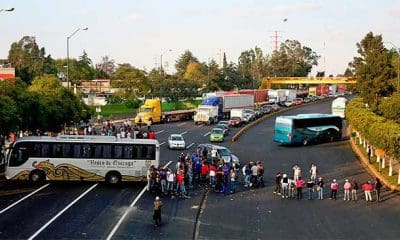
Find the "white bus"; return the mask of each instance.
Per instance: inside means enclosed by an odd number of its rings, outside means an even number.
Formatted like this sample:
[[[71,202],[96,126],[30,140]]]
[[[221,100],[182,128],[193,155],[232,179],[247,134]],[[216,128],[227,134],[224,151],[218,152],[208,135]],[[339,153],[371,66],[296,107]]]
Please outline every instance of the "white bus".
[[[160,148],[158,140],[144,139],[128,139],[104,136],[90,136],[63,135],[56,137],[27,137],[21,138],[12,144],[8,151],[5,175],[7,179],[16,180],[29,180],[32,182],[37,182],[45,180],[64,181],[105,181],[111,184],[116,184],[122,181],[142,181],[146,179],[146,175],[148,168],[152,165],[158,168],[159,162]]]
[[[332,115],[340,116],[341,118],[345,118],[345,109],[347,101],[348,100],[344,97],[339,97],[334,100],[333,99],[332,106]]]

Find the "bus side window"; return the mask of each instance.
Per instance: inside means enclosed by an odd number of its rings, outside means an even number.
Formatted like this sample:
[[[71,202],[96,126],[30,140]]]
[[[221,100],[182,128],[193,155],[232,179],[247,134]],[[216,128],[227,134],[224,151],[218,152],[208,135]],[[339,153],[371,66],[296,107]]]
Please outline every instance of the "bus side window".
[[[127,159],[133,159],[132,156],[133,146],[131,145],[125,145],[124,148],[124,157],[122,158]]]
[[[50,157],[49,154],[50,156],[49,152],[50,154],[50,144],[46,143],[42,143],[41,146],[41,152],[40,157],[42,158],[46,158]]]
[[[54,144],[53,147],[53,157],[58,158],[64,157],[63,156],[63,149],[62,144]]]
[[[32,155],[34,157],[40,157],[41,153],[41,144],[39,143],[34,143]]]
[[[144,155],[143,157],[143,151],[144,145],[136,145],[135,148],[136,146],[136,151],[137,155],[136,153],[136,158],[134,159],[143,159]]]
[[[120,159],[124,158],[122,157],[123,153],[123,146],[121,145],[114,145],[114,158]]]
[[[62,149],[63,150],[62,157],[65,158],[70,158],[72,157],[71,150],[71,144],[67,143],[64,143]]]
[[[81,156],[81,145],[79,144],[74,144],[73,149],[73,157],[76,158],[80,158]]]
[[[145,159],[146,159],[150,160],[155,159],[155,146],[153,145],[148,145],[145,147],[146,151]]]
[[[110,158],[112,157],[112,153],[111,149],[112,151],[111,145],[104,145],[106,144],[102,145],[103,149],[103,158]]]
[[[82,148],[83,151],[82,156],[82,157],[86,158],[90,158],[91,156],[91,148],[89,144],[84,144]]]
[[[101,144],[97,144],[95,145],[94,146],[95,150],[94,152],[95,158],[103,158],[102,153],[102,146]]]

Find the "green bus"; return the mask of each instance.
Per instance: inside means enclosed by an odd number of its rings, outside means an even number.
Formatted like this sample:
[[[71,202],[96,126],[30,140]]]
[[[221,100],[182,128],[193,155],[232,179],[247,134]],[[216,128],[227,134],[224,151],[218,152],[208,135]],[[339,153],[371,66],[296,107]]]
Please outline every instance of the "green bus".
[[[286,145],[300,144],[307,145],[312,143],[316,143],[337,141],[342,139],[342,130],[344,123],[341,117],[329,114],[312,113],[310,114],[300,114],[292,116],[280,116],[276,118],[274,130],[274,141]]]

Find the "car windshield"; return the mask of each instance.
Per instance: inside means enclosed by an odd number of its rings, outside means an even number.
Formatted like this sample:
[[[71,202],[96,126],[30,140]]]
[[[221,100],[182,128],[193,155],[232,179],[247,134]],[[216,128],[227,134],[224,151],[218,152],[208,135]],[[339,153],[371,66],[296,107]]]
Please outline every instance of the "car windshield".
[[[152,108],[140,108],[140,112],[146,112],[144,113],[151,112],[152,112]]]
[[[219,124],[215,127],[223,129],[227,127],[225,126],[227,125]]]
[[[221,129],[213,129],[212,132],[214,134],[222,134],[223,132],[223,130]]]
[[[224,148],[220,149],[218,149],[218,152],[220,156],[230,156],[230,151],[228,149]]]
[[[229,120],[240,120],[240,118],[238,117],[233,117]]]
[[[181,141],[184,139],[180,136],[172,136],[172,138],[171,139],[175,141]]]

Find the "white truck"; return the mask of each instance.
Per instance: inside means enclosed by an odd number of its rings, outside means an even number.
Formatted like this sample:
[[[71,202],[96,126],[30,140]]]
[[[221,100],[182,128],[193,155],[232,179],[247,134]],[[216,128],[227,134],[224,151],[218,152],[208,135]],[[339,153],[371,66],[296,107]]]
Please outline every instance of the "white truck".
[[[332,101],[331,109],[332,107],[332,115],[336,115],[342,117],[340,118],[345,118],[345,111],[347,100],[345,97],[339,97]]]
[[[242,121],[243,123],[245,120],[245,116],[244,109],[240,108],[236,109],[232,109],[230,110],[230,114],[231,118],[234,117],[239,117]]]
[[[269,101],[274,102],[272,103],[277,103],[281,102],[286,101],[285,90],[281,89],[275,90],[270,89],[269,91],[268,89],[268,97]]]
[[[203,100],[202,104],[198,106],[197,111],[194,117],[195,124],[205,123],[206,124],[210,124],[216,122],[220,119],[225,118],[225,119],[229,118],[230,114],[230,110],[236,108],[249,108],[253,107],[254,103],[254,95],[246,94],[229,94],[231,95],[216,96],[212,96],[207,98]]]
[[[297,97],[297,90],[295,89],[285,89],[284,92],[285,90],[285,94],[286,100],[284,101],[292,101],[296,99]]]

